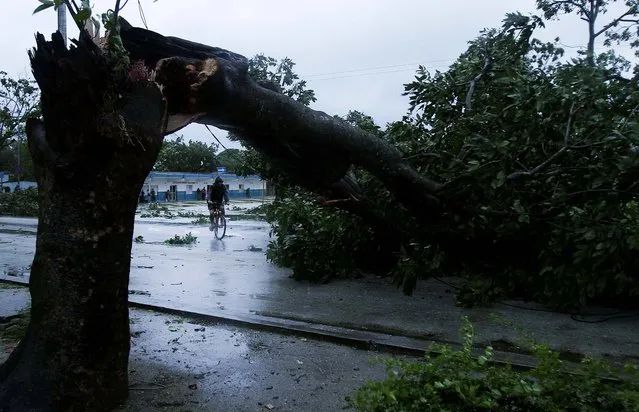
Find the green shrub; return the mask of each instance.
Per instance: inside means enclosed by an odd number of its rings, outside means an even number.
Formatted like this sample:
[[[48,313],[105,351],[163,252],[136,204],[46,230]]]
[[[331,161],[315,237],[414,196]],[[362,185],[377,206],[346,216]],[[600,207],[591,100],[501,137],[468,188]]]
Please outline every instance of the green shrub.
[[[192,220],[191,223],[195,225],[208,224],[210,224],[210,216],[206,215],[198,215],[196,219]]]
[[[7,193],[0,193],[0,215],[37,217],[39,209],[38,196],[37,188],[28,188],[17,192]]]
[[[26,308],[16,314],[3,319],[3,322],[0,322],[0,339],[12,344],[17,342],[24,337],[30,320],[30,309]]]
[[[173,238],[170,238],[164,241],[165,244],[176,245],[187,245],[192,244],[197,242],[197,237],[193,236],[191,232],[189,232],[184,236],[180,236],[176,234]]]
[[[441,212],[406,211],[381,184],[355,167],[363,192],[395,226],[402,237],[401,254],[392,274],[408,293],[419,280],[443,274],[466,278],[457,296],[463,305],[487,304],[507,297],[533,300],[558,308],[574,310],[588,305],[639,306],[639,183],[639,122],[636,115],[639,104],[639,87],[625,77],[630,64],[612,52],[603,53],[594,67],[579,59],[561,60],[563,52],[558,43],[543,43],[532,36],[543,21],[509,13],[500,28],[484,30],[445,72],[432,72],[420,66],[413,81],[404,87],[410,102],[410,114],[375,134],[394,145],[417,172],[442,184],[438,196],[442,202]],[[352,250],[365,250],[366,235],[357,220],[339,211],[329,211],[313,204],[283,197],[269,214],[282,223],[268,257],[301,271],[341,267],[348,271],[363,269],[353,258]],[[491,66],[471,96],[468,81],[483,72],[488,48]],[[350,232],[332,238],[341,226]],[[341,249],[345,259],[333,255]]]
[[[273,207],[266,209],[266,218],[272,225],[271,235],[275,237],[269,244],[267,250],[267,258],[275,264],[292,268],[294,278],[300,280],[324,281],[334,277],[351,277],[359,273],[358,265],[361,261],[362,253],[366,244],[366,238],[370,236],[370,230],[361,224],[359,219],[347,213],[324,208],[318,205],[314,197],[306,192],[295,192],[274,202]]]
[[[363,412],[413,412],[441,411],[478,412],[482,411],[561,412],[598,412],[602,411],[635,412],[639,410],[639,375],[635,366],[618,369],[599,361],[588,358],[579,365],[578,374],[567,374],[558,353],[543,345],[536,345],[534,349],[538,362],[536,367],[526,372],[518,372],[508,365],[503,366],[493,363],[493,349],[487,346],[481,356],[472,357],[474,330],[466,318],[461,332],[464,339],[460,351],[455,351],[444,345],[434,345],[431,350],[439,352],[438,356],[427,355],[422,363],[391,359],[385,361],[389,377],[383,381],[371,381],[357,390],[351,405]],[[624,380],[615,382],[601,377],[622,376]]]

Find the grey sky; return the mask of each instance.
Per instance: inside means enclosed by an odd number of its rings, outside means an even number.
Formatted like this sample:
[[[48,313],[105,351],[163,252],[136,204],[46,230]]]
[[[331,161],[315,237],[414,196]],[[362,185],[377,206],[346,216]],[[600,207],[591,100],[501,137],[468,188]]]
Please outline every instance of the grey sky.
[[[482,28],[498,26],[507,11],[520,11],[525,14],[534,11],[534,0],[333,0],[311,1],[289,0],[251,0],[228,2],[216,0],[160,0],[154,4],[151,0],[140,0],[150,30],[228,49],[249,57],[260,52],[277,58],[290,57],[296,64],[296,71],[316,93],[318,100],[312,107],[329,113],[342,115],[353,109],[368,113],[381,125],[400,118],[407,110],[407,99],[401,96],[403,84],[411,81],[418,63],[430,68],[444,70],[466,48],[467,42],[477,36]],[[4,28],[5,40],[0,46],[1,69],[13,76],[31,76],[26,50],[34,45],[34,32],[40,32],[48,36],[56,29],[56,14],[51,10],[32,16],[32,11],[39,3],[35,0],[10,1],[6,1],[0,19],[0,26]],[[537,36],[547,40],[559,36],[564,46],[583,46],[586,42],[586,26],[576,18],[567,18],[558,23],[554,23]],[[192,125],[179,132],[188,139],[213,141],[204,126]],[[130,0],[122,15],[133,24],[142,26],[136,0]],[[95,10],[101,12],[114,5],[114,0],[95,0]],[[69,37],[77,37],[77,31],[69,17]],[[221,131],[217,131],[217,137],[226,135]],[[573,54],[578,48],[570,47]]]

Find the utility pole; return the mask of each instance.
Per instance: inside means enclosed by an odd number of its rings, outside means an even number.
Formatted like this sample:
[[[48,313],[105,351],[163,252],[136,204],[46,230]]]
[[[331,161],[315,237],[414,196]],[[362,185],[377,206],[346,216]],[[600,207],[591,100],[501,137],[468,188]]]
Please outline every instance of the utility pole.
[[[21,137],[22,136],[18,135],[17,154],[17,164],[18,164],[16,172],[17,176],[17,187],[20,187],[21,173],[22,173],[21,166]],[[14,190],[15,192],[15,187]]]
[[[58,8],[57,12],[58,26],[58,30],[61,34],[66,48],[67,45],[67,25],[66,21],[67,13],[67,6],[63,1]]]

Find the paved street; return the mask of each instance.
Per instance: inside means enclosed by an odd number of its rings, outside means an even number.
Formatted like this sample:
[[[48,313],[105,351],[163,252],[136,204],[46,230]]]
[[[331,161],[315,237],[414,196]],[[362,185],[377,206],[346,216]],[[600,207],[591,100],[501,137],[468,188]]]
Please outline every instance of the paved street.
[[[500,345],[514,343],[519,335],[504,324],[504,320],[512,322],[542,342],[551,343],[555,348],[586,354],[632,357],[639,358],[639,316],[621,318],[599,323],[576,322],[568,315],[539,311],[535,305],[516,302],[508,302],[528,309],[499,305],[489,308],[464,309],[456,307],[449,287],[433,280],[419,283],[414,296],[406,297],[386,280],[372,277],[353,281],[337,281],[322,286],[290,280],[288,270],[275,267],[266,261],[265,252],[269,238],[269,225],[262,221],[246,220],[245,210],[260,203],[232,204],[226,238],[221,241],[214,239],[206,224],[192,224],[193,218],[136,218],[135,236],[143,236],[145,243],[133,243],[130,289],[132,301],[175,309],[255,322],[273,322],[292,325],[309,324],[319,328],[335,327],[356,331],[371,331],[389,335],[404,336],[423,340],[424,348],[431,339],[453,342],[457,340],[462,315],[468,315],[476,327],[479,342]],[[0,278],[26,282],[35,246],[36,219],[0,217]],[[171,246],[163,243],[167,238],[191,232],[199,241],[193,246]],[[206,212],[205,204],[171,206],[172,211]],[[603,317],[588,317],[589,322]],[[233,214],[241,218],[235,221]]]

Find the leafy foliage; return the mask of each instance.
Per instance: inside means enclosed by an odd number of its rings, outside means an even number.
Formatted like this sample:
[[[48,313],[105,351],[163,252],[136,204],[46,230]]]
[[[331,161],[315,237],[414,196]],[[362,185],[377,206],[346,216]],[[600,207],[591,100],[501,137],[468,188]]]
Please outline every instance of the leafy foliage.
[[[21,180],[35,180],[35,171],[32,157],[26,141],[22,140],[14,140],[10,145],[0,151],[0,171],[7,171],[14,176],[17,176],[17,171],[20,171],[19,176]],[[5,175],[5,182],[7,179]]]
[[[627,300],[639,293],[639,284],[632,268],[639,262],[634,240],[638,233],[634,185],[639,158],[633,148],[638,144],[633,109],[639,102],[639,92],[627,90],[628,82],[617,67],[591,68],[579,61],[561,62],[556,59],[563,52],[553,44],[543,44],[529,37],[538,22],[531,20],[518,27],[507,19],[503,30],[484,32],[447,72],[432,75],[420,69],[415,81],[405,87],[416,116],[399,128],[415,128],[422,138],[403,149],[414,157],[413,165],[421,172],[447,182],[449,191],[458,191],[473,210],[472,217],[450,212],[447,216],[447,226],[469,238],[493,242],[503,254],[498,266],[486,266],[467,258],[467,265],[448,268],[489,275],[492,285],[507,292],[538,300],[577,305],[608,296],[625,295]],[[458,80],[480,73],[488,52],[492,68],[473,97],[472,110],[468,106],[468,88]],[[416,156],[423,152],[439,154],[433,158]],[[611,79],[611,71],[619,78]]]
[[[190,232],[183,236],[181,236],[176,234],[173,238],[170,238],[164,241],[165,244],[174,245],[189,245],[197,242],[197,237],[193,236],[191,232]]]
[[[217,145],[213,144],[208,144],[198,141],[191,141],[185,142],[183,136],[179,136],[173,140],[165,140],[162,147],[153,170],[169,172],[167,171],[198,173],[211,173],[214,168],[219,164],[214,153],[217,149]]]
[[[444,183],[441,198],[446,199],[445,212],[434,224],[419,224],[394,203],[387,190],[366,173],[354,170],[365,193],[396,226],[398,235],[404,234],[394,275],[409,293],[418,278],[446,275],[462,275],[469,280],[458,296],[462,304],[487,303],[506,296],[537,300],[558,306],[577,307],[593,303],[636,306],[639,289],[639,227],[637,203],[639,172],[639,127],[636,114],[639,107],[639,87],[625,76],[628,63],[610,50],[596,57],[597,66],[590,66],[588,57],[566,60],[557,42],[543,43],[532,36],[545,25],[543,19],[510,13],[498,29],[484,30],[446,72],[430,72],[420,66],[413,81],[404,87],[411,106],[407,117],[381,130],[359,113],[348,114],[353,122],[393,143],[418,172]],[[315,231],[321,233],[341,212],[317,211],[318,205],[282,202],[275,206],[284,208],[277,218],[287,223],[274,233],[287,242],[300,238],[296,224],[304,222],[304,239],[312,239]],[[327,255],[318,249],[305,255],[306,266],[329,267]],[[365,229],[357,228],[340,247],[349,250]],[[275,256],[286,248],[271,248],[271,258],[276,262],[292,264]],[[321,215],[322,219],[307,219],[299,213]],[[345,263],[345,270],[352,271],[352,264]],[[333,266],[343,262],[335,259]]]
[[[38,192],[36,188],[28,188],[17,192],[7,193],[0,193],[0,216],[4,215],[13,216],[38,216],[39,209],[38,196]]]
[[[293,268],[293,278],[300,280],[324,281],[332,277],[351,277],[359,273],[358,262],[361,266],[367,241],[366,236],[371,237],[368,229],[361,230],[362,226],[358,218],[343,212],[338,212],[328,209],[318,208],[312,195],[301,191],[293,191],[274,202],[266,211],[266,219],[272,223],[272,233],[276,238],[268,244],[267,255],[268,259],[279,265]]]
[[[228,172],[235,172],[241,167],[242,157],[242,150],[238,149],[230,148],[232,149],[227,149],[221,152],[216,155],[216,159],[218,164],[226,168]]]
[[[6,148],[19,137],[25,135],[25,127],[26,119],[31,116],[37,115],[39,103],[39,92],[34,82],[23,78],[15,79],[8,76],[6,72],[0,71],[0,151]]]
[[[636,46],[636,37],[639,32],[639,20],[637,16],[639,12],[639,5],[636,0],[576,0],[572,1],[550,0],[536,0],[537,7],[542,11],[546,19],[554,20],[565,14],[575,14],[587,23],[587,47],[582,53],[588,66],[594,67],[597,63],[595,44],[598,38],[604,38],[604,46],[628,44]],[[601,17],[605,18],[609,8],[618,3],[624,4],[623,11],[601,24]]]
[[[636,411],[639,407],[639,376],[635,365],[629,365],[622,371],[598,360],[587,358],[581,364],[576,374],[567,374],[557,352],[550,350],[546,345],[537,345],[533,347],[538,363],[536,367],[526,372],[515,371],[509,365],[499,366],[494,363],[493,348],[489,346],[477,357],[472,356],[475,332],[466,318],[461,333],[464,342],[458,352],[445,345],[433,345],[429,351],[437,352],[438,356],[427,355],[421,363],[390,359],[385,362],[388,370],[388,379],[379,382],[371,381],[357,391],[352,404],[360,411],[372,412],[393,411],[414,412],[437,411],[457,411],[462,412],[495,411],[562,412],[567,411],[596,412],[605,410],[625,412]],[[628,378],[622,382],[610,382],[600,377],[614,375]]]
[[[308,105],[316,100],[315,94],[313,90],[307,89],[307,84],[305,80],[300,80],[298,75],[293,70],[295,64],[290,58],[286,57],[279,61],[272,57],[268,57],[262,54],[258,54],[249,59],[249,75],[254,79],[264,83],[268,83],[275,88],[279,89],[282,93],[292,98],[305,105]]]

